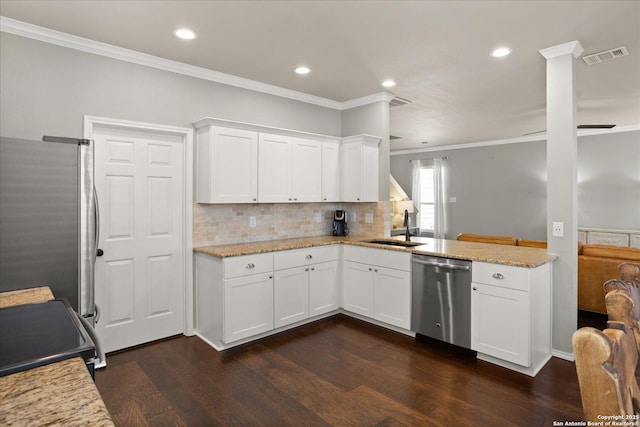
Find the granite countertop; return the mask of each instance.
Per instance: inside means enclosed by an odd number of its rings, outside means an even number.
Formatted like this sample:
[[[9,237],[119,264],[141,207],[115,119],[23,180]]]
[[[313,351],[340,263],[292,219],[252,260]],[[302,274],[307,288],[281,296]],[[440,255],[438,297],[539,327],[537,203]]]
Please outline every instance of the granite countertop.
[[[420,237],[412,237],[412,241],[421,245],[409,248],[370,243],[367,241],[375,239],[402,241],[404,237],[381,238],[373,236],[348,236],[343,237],[329,236],[316,236],[299,238],[224,245],[207,246],[194,248],[194,251],[203,253],[222,258],[285,250],[297,249],[334,244],[346,244],[412,253],[508,265],[521,267],[532,268],[554,261],[558,256],[547,253],[546,249],[468,242]]]
[[[82,359],[78,357],[5,376],[0,378],[0,425],[5,426],[47,425],[68,426],[115,426]],[[0,308],[24,304],[46,302],[55,298],[48,287],[0,293]]]
[[[84,363],[81,358],[74,358],[10,375],[0,378],[0,426],[24,426],[49,425],[72,426],[114,426],[113,422]]]
[[[49,287],[45,287],[33,288],[28,289],[5,292],[0,293],[0,308],[2,308],[31,303],[39,303],[49,301],[55,299]]]

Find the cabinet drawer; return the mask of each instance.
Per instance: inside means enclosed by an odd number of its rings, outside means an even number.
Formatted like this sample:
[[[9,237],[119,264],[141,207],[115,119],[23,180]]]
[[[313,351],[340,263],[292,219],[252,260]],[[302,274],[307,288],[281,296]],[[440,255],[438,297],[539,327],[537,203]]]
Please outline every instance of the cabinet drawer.
[[[518,290],[529,291],[530,277],[530,269],[526,268],[497,264],[478,262],[472,262],[472,281],[476,283],[481,283]]]
[[[363,247],[362,246],[344,245],[343,250],[343,256],[344,260],[394,269],[408,271],[411,269],[411,254],[407,252]]]
[[[224,263],[224,276],[226,279],[236,277],[269,272],[273,272],[273,256],[270,252],[266,254],[261,254],[249,255],[225,258]]]
[[[277,252],[274,253],[274,270],[278,270],[319,263],[336,260],[338,259],[338,247],[335,245],[328,245],[330,246],[325,246]]]

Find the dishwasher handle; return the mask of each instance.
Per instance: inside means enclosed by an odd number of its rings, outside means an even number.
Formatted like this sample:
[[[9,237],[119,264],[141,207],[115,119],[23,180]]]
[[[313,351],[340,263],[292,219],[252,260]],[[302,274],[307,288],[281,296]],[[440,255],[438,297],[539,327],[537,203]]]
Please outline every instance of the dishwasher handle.
[[[427,261],[417,258],[413,258],[413,262],[419,263],[420,264],[439,267],[454,270],[463,270],[468,271],[470,270],[470,266],[466,265],[452,264],[443,263],[435,261]]]

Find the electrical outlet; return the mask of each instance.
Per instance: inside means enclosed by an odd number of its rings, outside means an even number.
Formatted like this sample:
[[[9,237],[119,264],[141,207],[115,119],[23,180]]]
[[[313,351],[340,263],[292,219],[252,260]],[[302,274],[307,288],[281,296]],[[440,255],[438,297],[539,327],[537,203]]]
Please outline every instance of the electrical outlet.
[[[256,217],[254,216],[250,216],[249,221],[249,226],[253,228],[254,226],[255,228],[257,224],[256,220]]]
[[[315,220],[318,224],[319,223],[322,221],[322,214],[319,212],[315,214]]]
[[[373,213],[369,212],[368,211],[365,215],[365,223],[371,224],[372,222],[373,224]]]
[[[552,235],[555,237],[563,237],[564,235],[564,223],[562,222],[553,222],[552,225]]]

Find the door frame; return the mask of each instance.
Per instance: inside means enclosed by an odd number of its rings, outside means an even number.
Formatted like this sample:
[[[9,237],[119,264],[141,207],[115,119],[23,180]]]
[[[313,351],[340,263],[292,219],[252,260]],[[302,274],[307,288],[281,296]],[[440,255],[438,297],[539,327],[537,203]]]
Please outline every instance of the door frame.
[[[183,188],[182,209],[184,218],[182,238],[184,271],[183,275],[184,319],[184,335],[191,336],[195,334],[195,296],[193,278],[193,206],[194,196],[193,177],[194,173],[193,166],[193,146],[194,132],[192,128],[188,128],[142,122],[85,115],[84,120],[84,138],[93,139],[94,129],[102,127],[117,129],[126,129],[152,133],[158,133],[174,135],[182,138],[183,148]]]

